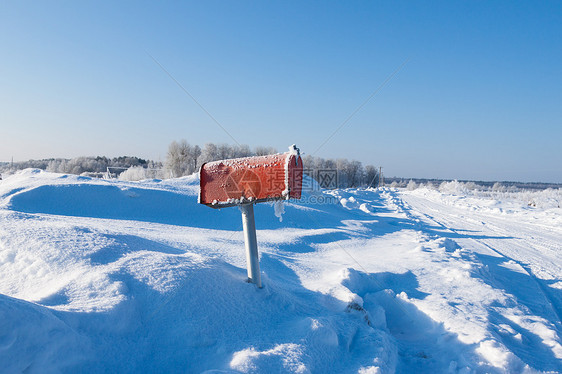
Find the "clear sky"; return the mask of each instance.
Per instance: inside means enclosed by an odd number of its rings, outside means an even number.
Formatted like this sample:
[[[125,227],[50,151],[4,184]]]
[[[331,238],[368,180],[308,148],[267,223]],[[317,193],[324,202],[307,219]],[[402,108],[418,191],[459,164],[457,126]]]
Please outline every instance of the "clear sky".
[[[304,153],[333,158],[344,157],[383,166],[387,176],[562,182],[562,2],[558,1],[337,1],[19,1],[3,0],[0,5],[0,161],[103,155],[108,156],[131,155],[163,161],[170,141],[184,139],[193,144],[235,142],[153,61],[152,56],[241,144],[274,146],[282,151],[295,142]],[[373,92],[377,92],[330,140],[317,150]]]

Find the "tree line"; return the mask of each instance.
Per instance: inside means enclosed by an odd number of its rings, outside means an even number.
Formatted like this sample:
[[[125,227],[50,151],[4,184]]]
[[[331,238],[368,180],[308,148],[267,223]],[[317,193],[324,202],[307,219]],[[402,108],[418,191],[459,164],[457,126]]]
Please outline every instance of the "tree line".
[[[203,163],[225,159],[274,154],[279,153],[277,149],[271,147],[259,146],[252,149],[247,145],[236,145],[207,143],[202,147],[198,145],[192,145],[183,139],[170,143],[164,163],[133,157],[126,156],[111,158],[101,156],[95,157],[80,157],[69,159],[58,158],[10,163],[0,163],[0,172],[6,173],[27,168],[36,168],[52,172],[81,175],[102,176],[116,177],[126,180],[139,180],[151,178],[161,178],[179,177],[190,175],[199,170]],[[372,165],[364,165],[359,161],[342,158],[336,159],[328,159],[307,155],[303,155],[304,172],[318,181],[323,188],[341,188],[371,186],[378,186],[379,178],[378,169]],[[323,178],[322,175],[330,175],[335,178]]]
[[[184,139],[179,141],[173,141],[169,146],[166,159],[164,166],[166,170],[170,171],[174,177],[189,175],[197,171],[206,162],[216,161],[225,159],[265,155],[278,153],[275,148],[259,146],[252,150],[248,145],[237,145],[206,143],[202,148],[198,145],[191,145]]]
[[[189,175],[198,170],[203,163],[225,159],[280,153],[275,148],[262,146],[252,149],[247,145],[234,145],[207,143],[202,147],[190,144],[185,140],[171,142],[169,146],[165,166],[175,177]],[[374,165],[364,165],[359,161],[342,158],[336,159],[326,159],[319,157],[304,155],[303,160],[305,174],[309,175],[319,182],[322,187],[327,188],[331,187],[343,188],[367,186],[377,186],[379,182],[379,171]],[[332,170],[336,179],[323,179],[321,174]]]
[[[78,157],[70,159],[60,158],[56,158],[37,160],[33,160],[18,162],[8,162],[0,163],[0,171],[3,173],[31,168],[40,169],[52,172],[78,175],[90,173],[106,173],[108,169],[115,168],[118,174],[129,168],[134,167],[162,169],[162,163],[152,161],[143,159],[137,157],[125,156],[110,158],[103,156],[95,157]]]

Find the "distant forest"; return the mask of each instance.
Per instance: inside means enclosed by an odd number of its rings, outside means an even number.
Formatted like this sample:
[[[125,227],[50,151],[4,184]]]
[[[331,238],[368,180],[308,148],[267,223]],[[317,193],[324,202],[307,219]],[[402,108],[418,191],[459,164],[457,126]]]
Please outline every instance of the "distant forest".
[[[101,156],[93,157],[80,157],[69,159],[56,158],[18,162],[0,162],[0,174],[7,175],[28,168],[35,168],[57,173],[74,174],[102,178],[118,178],[124,180],[162,179],[178,177],[192,174],[198,170],[203,163],[224,159],[280,153],[275,148],[260,146],[252,149],[247,145],[236,145],[207,143],[203,147],[189,144],[186,140],[172,141],[169,145],[165,163],[128,156],[110,158]],[[382,180],[378,168],[372,165],[364,165],[359,161],[342,158],[336,159],[329,159],[302,154],[305,174],[312,176],[323,188],[378,187]],[[497,182],[460,180],[469,187],[473,184],[475,189],[480,187],[492,189],[501,187],[511,189],[538,190],[562,188],[562,184],[548,183],[528,183],[505,181]],[[413,178],[385,177],[383,182],[386,186],[412,189],[423,186],[438,188],[443,183],[452,180]],[[336,179],[330,181],[321,179],[318,174],[326,171],[335,171]]]
[[[11,163],[7,162],[0,163],[0,173],[5,174],[28,168],[35,168],[53,172],[103,178],[117,178],[125,180],[140,180],[152,178],[164,179],[189,175],[197,171],[203,163],[217,160],[279,153],[276,148],[260,146],[252,149],[247,145],[235,145],[208,143],[203,146],[189,144],[186,140],[174,141],[169,145],[165,163],[133,157],[125,156],[112,158],[102,157],[80,157],[69,159],[58,158]],[[359,161],[342,158],[336,159],[328,159],[306,155],[302,155],[305,173],[318,180],[322,187],[340,188],[378,186],[380,177],[378,172],[378,168],[372,165],[364,165]],[[327,171],[335,171],[336,180],[322,180],[317,174]]]
[[[464,183],[469,189],[486,188],[491,190],[500,189],[507,191],[530,190],[544,190],[550,188],[555,189],[562,188],[562,184],[552,183],[530,182],[498,181],[481,181],[459,180],[457,182]],[[385,177],[385,185],[392,187],[405,188],[414,189],[418,187],[424,187],[437,188],[444,182],[450,182],[453,180],[447,179],[435,179],[413,178]]]
[[[12,163],[8,162],[0,163],[0,172],[5,174],[29,168],[34,168],[59,173],[95,176],[101,177],[109,171],[115,170],[113,176],[118,175],[130,168],[136,167],[145,168],[162,169],[162,164],[157,162],[146,160],[136,157],[125,156],[112,158],[102,157],[80,157],[69,159],[56,158],[39,160],[32,160]]]

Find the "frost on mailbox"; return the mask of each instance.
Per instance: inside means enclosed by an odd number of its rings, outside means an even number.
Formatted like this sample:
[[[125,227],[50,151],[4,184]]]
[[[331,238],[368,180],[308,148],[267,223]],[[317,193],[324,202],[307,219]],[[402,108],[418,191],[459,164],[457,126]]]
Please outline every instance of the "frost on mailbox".
[[[211,162],[203,164],[200,171],[200,189],[199,202],[214,208],[219,208],[243,204],[293,198],[299,199],[301,197],[303,165],[298,149],[294,145],[289,148],[289,152],[279,154],[232,159]]]

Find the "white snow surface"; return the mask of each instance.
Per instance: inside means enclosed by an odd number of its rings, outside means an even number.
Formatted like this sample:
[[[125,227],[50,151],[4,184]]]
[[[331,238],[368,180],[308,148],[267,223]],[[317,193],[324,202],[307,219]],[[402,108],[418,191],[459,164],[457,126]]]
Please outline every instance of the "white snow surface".
[[[28,169],[0,181],[0,372],[5,373],[202,373],[508,373],[562,372],[562,213],[561,208],[521,204],[515,199],[502,200],[429,190],[353,189],[304,193],[302,201],[286,200],[282,223],[275,215],[272,204],[257,204],[255,213],[264,289],[246,282],[246,267],[240,210],[233,208],[215,210],[197,203],[198,175],[170,180],[149,180],[140,182],[108,181]],[[317,204],[319,195],[335,200],[336,204]]]

